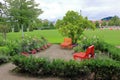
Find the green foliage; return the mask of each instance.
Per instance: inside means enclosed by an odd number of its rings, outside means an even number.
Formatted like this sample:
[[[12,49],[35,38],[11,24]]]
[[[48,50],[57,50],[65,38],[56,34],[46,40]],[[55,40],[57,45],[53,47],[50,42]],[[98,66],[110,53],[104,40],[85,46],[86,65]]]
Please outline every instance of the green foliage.
[[[107,80],[106,79],[108,80],[113,79],[116,75],[117,80],[119,79],[120,72],[119,74],[120,68],[119,70],[120,66],[120,62],[119,61],[115,61],[111,59],[94,59],[96,60],[93,59],[88,61],[83,62],[83,66],[84,65],[88,66],[92,73],[93,71],[95,74],[95,79],[103,79]]]
[[[51,21],[49,27],[50,25],[50,29],[55,29],[55,27],[53,23]]]
[[[101,46],[100,45],[104,43],[102,43],[103,41],[102,40],[95,36],[93,37],[84,37],[81,39],[79,44],[77,45],[80,47],[85,50],[86,48],[92,45],[96,46],[95,47],[95,49],[100,49]]]
[[[0,38],[0,46],[5,46],[6,45],[6,41],[2,38]]]
[[[14,56],[12,60],[13,62],[17,67],[20,71],[25,72],[29,74],[40,76],[41,75],[47,75],[67,77],[71,78],[78,77],[82,77],[87,76],[85,77],[89,79],[88,77],[91,73],[95,73],[94,78],[95,79],[102,79],[109,80],[114,78],[114,77],[118,79],[120,78],[120,65],[119,61],[115,61],[111,59],[107,58],[109,59],[94,59],[86,60],[81,62],[72,60],[68,61],[66,61],[58,59],[51,61],[50,61],[46,59],[41,58],[37,58],[30,56],[31,57],[26,57],[18,55],[16,56]]]
[[[17,27],[14,25],[18,24],[17,28],[19,29],[20,28],[21,29],[23,25],[23,30],[26,31],[27,31],[27,29],[28,27],[33,25],[40,13],[41,15],[42,11],[43,10],[39,9],[38,8],[39,5],[34,2],[36,1],[32,0],[6,0],[6,3],[9,4],[7,8],[8,13],[9,11],[9,17],[10,15],[9,20],[11,24],[12,27],[13,25],[15,29]]]
[[[103,29],[105,30],[95,29],[97,30],[92,31],[94,30],[85,30],[83,34],[88,37],[98,36],[99,37],[106,42],[110,44],[115,46],[119,46],[120,44],[120,38],[118,34],[120,34],[120,30],[115,30]],[[45,37],[48,41],[48,42],[53,43],[61,43],[62,42],[64,38],[58,31],[59,30],[53,29],[55,30],[35,30],[31,32],[26,32],[23,34],[34,37],[35,36],[41,38],[38,36],[42,36],[41,35]],[[11,33],[7,33],[7,40],[20,40],[21,38],[21,32],[13,33],[15,32],[9,32]]]
[[[36,19],[34,23],[33,24],[33,29],[36,30],[41,29],[41,28],[43,24],[42,25],[42,20],[40,19]]]
[[[31,57],[26,57],[21,55],[17,55],[13,57],[12,60],[14,64],[18,66],[19,69],[23,71],[28,73],[37,75],[38,74],[42,71],[40,70],[43,70],[43,67],[46,62],[46,59],[40,58],[36,59],[35,57],[29,56]],[[40,72],[39,73],[39,71],[40,71]]]
[[[79,44],[73,48],[74,52],[80,52],[84,51],[84,50],[81,44]]]
[[[44,49],[48,47],[48,41],[43,37],[42,36],[39,40],[37,37],[25,36],[23,40],[21,41],[19,45],[20,45],[22,53],[23,52],[28,52],[34,49],[37,49],[35,50],[40,49]]]
[[[5,55],[9,56],[9,48],[5,46],[4,47],[0,47],[0,55]]]
[[[35,50],[39,51],[43,49],[45,49],[49,47],[50,45],[48,43],[47,39],[46,39],[43,37],[38,38],[36,37],[26,36],[22,39],[17,40],[11,41],[12,40],[6,41],[5,48],[5,50],[3,46],[3,48],[0,48],[0,53],[6,54],[12,56],[13,56],[20,53],[24,52],[31,53],[32,49],[33,50],[37,51]]]
[[[105,22],[104,20],[101,25],[102,26],[106,26],[107,24],[106,20]]]
[[[54,29],[55,28],[52,22],[45,19],[45,20],[42,21],[42,25],[41,29],[43,30],[47,29],[45,30],[50,29]]]
[[[65,16],[64,16],[62,20],[58,20],[55,25],[56,29],[57,27],[58,29],[63,36],[66,36],[72,38],[73,42],[73,43],[77,43],[77,41],[82,34],[85,29],[91,28],[95,28],[94,24],[88,20],[88,19],[81,16],[81,14],[80,16],[78,12],[70,11],[68,11]]]
[[[120,20],[118,16],[114,16],[109,22],[108,25],[111,26],[120,26]]]
[[[6,32],[7,34],[10,30],[10,27],[5,24],[1,23],[0,24],[0,32],[1,32],[4,39],[6,39],[6,34],[7,36]]]
[[[97,21],[95,21],[95,24],[96,28],[99,28],[100,26],[99,22]]]
[[[21,48],[19,42],[20,41],[15,40],[17,41],[7,41],[7,45],[6,46],[8,49],[8,55],[13,56],[21,52]]]
[[[86,37],[84,37],[78,45],[79,46],[77,46],[73,49],[77,52],[82,51],[82,48],[84,50],[88,48],[90,45],[94,45],[95,46],[95,50],[98,50],[108,55],[109,55],[109,57],[115,60],[120,61],[120,49],[115,47],[115,46],[109,44],[105,42],[97,37],[90,38]]]
[[[20,27],[18,25],[14,24],[15,28],[14,26],[14,32],[19,32],[20,31]]]

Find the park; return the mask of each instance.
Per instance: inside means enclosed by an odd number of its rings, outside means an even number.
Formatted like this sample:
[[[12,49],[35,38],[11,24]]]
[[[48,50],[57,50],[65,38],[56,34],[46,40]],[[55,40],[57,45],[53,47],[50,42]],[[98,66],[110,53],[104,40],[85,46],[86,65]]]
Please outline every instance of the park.
[[[56,80],[119,80],[120,78],[120,22],[120,18],[117,16],[112,17],[110,20],[103,20],[100,22],[98,21],[94,22],[83,16],[77,12],[72,10],[68,10],[62,19],[58,19],[54,24],[48,20],[44,20],[38,19],[39,14],[44,14],[44,10],[43,12],[42,9],[35,8],[39,5],[32,0],[26,1],[28,0],[22,1],[24,0],[6,0],[6,2],[0,4],[0,8],[2,11],[0,18],[1,18],[0,23],[0,80]],[[16,7],[16,5],[18,5],[21,7]],[[2,16],[6,14],[6,17]]]

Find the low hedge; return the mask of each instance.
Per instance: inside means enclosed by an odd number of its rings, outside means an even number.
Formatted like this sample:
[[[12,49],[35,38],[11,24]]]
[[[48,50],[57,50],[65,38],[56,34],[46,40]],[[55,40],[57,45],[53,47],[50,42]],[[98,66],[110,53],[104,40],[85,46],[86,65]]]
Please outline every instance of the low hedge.
[[[110,55],[111,58],[115,60],[120,61],[120,49],[112,45],[105,43],[103,45],[102,43],[103,47],[101,45],[101,51],[106,51],[106,53]]]
[[[18,55],[20,56],[14,56],[12,60],[14,65],[16,65],[18,70],[23,72],[23,73],[25,72],[29,74],[40,76],[42,75],[57,76],[67,77],[71,78],[76,77],[87,77],[88,80],[89,78],[89,77],[93,72],[94,74],[93,78],[99,80],[97,79],[107,80],[116,79],[120,79],[120,62],[118,61],[117,61],[110,59],[104,59],[106,60],[100,59],[94,59],[82,61],[81,62],[72,60],[68,61],[60,60],[58,59],[51,61],[48,60],[43,58],[36,58],[31,56],[29,57],[22,56]]]

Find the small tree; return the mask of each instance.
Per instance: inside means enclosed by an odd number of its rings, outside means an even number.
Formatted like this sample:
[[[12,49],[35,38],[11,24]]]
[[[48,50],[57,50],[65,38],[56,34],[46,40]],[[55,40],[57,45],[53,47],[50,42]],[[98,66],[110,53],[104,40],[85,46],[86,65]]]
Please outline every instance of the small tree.
[[[54,25],[51,21],[49,27],[50,25],[50,29],[55,29]]]
[[[100,26],[99,22],[97,21],[95,21],[95,24],[96,28],[99,28]]]
[[[85,18],[80,15],[79,14],[78,12],[70,11],[68,11],[65,16],[64,16],[62,20],[57,20],[57,23],[56,21],[55,27],[58,28],[58,29],[64,37],[65,36],[72,38],[73,44],[76,43],[77,43],[78,40],[82,34],[84,30],[90,28],[94,29],[95,27],[95,25],[86,18],[88,17]]]
[[[106,21],[103,21],[101,25],[102,26],[106,26],[107,25]]]

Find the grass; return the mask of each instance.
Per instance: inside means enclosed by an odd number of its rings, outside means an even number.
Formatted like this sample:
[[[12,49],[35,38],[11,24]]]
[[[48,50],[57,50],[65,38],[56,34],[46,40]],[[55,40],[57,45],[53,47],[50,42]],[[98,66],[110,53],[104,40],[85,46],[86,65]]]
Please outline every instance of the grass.
[[[107,30],[103,30],[95,29],[97,30],[92,31],[94,30],[88,30],[84,31],[84,35],[89,37],[96,36],[100,37],[102,39],[106,42],[116,46],[120,45],[120,38],[119,33],[120,35],[120,30],[111,30],[105,29]],[[50,43],[61,43],[63,40],[63,36],[56,30],[36,30],[32,32],[24,32],[24,35],[35,36],[39,37],[40,36],[45,36],[43,37],[47,38]],[[20,32],[12,32],[7,34],[7,39],[10,40],[21,39],[22,33]]]
[[[61,34],[58,34],[60,33],[56,30],[34,30],[36,31],[28,32],[24,32],[24,36],[25,35],[37,37],[43,36],[51,43],[59,43],[63,41],[63,38]],[[9,40],[13,40],[22,39],[22,32],[12,32],[7,34],[7,39]]]
[[[120,30],[111,30],[107,29],[103,30],[97,29],[93,31],[92,30],[88,30],[84,32],[85,36],[92,37],[93,36],[97,36],[104,40],[106,42],[115,46],[120,46],[120,38],[119,33],[120,35]]]

